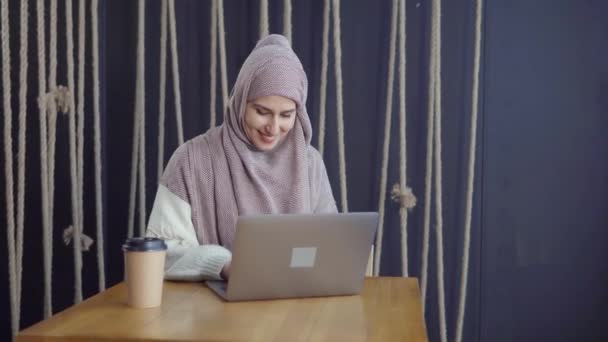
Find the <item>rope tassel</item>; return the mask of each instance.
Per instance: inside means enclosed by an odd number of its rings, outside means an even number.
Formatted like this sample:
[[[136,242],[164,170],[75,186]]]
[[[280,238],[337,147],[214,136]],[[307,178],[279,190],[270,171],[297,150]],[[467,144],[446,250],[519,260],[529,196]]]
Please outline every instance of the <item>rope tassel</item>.
[[[81,251],[89,251],[90,248],[94,242],[94,240],[90,237],[83,233],[80,233],[79,236],[80,241]],[[63,234],[63,239],[65,246],[69,246],[71,242],[75,239],[74,228],[71,224],[68,228],[64,229]]]
[[[409,210],[413,209],[417,203],[417,199],[413,193],[412,189],[409,187],[402,189],[399,184],[400,183],[395,183],[391,191],[391,199],[395,202],[400,203],[400,207]]]
[[[43,95],[39,98],[39,101],[45,101],[46,108],[48,108],[52,105],[56,106],[61,113],[67,114],[69,113],[71,102],[71,97],[72,95],[68,87],[64,86],[58,86],[53,90]]]

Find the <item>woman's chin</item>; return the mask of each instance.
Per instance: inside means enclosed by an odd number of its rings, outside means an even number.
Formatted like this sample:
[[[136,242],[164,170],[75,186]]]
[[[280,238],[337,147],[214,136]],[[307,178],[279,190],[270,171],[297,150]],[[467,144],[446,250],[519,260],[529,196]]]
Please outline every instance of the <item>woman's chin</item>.
[[[272,143],[268,143],[263,141],[256,141],[255,145],[257,149],[264,152],[273,150],[277,145],[277,141],[273,141]]]

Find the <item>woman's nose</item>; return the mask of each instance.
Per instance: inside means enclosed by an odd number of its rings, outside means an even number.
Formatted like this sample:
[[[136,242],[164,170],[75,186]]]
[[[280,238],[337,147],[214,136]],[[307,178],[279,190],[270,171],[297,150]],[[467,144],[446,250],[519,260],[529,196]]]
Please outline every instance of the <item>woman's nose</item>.
[[[279,131],[279,126],[277,120],[273,118],[268,124],[267,123],[266,130],[267,134],[272,135],[277,135]]]

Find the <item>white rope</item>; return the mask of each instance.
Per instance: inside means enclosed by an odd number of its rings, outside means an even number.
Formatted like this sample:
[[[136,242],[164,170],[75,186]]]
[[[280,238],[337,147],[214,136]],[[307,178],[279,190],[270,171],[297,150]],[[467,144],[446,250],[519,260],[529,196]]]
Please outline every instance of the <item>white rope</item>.
[[[291,0],[284,0],[283,24],[284,25],[283,32],[284,35],[291,43],[292,39],[292,5]]]
[[[173,77],[173,82],[177,128],[178,141],[179,145],[182,145],[184,141],[182,114],[182,112],[179,69],[178,60],[178,52],[176,28],[175,0],[170,0],[168,4],[169,16],[169,28],[171,40],[172,65]]]
[[[45,36],[44,19],[44,0],[37,0],[37,35],[38,57],[38,71],[39,95],[38,99],[39,109],[40,131],[41,179],[41,193],[43,234],[44,276],[45,291],[44,300],[44,317],[47,318],[52,315],[52,298],[51,285],[52,287],[51,273],[52,263],[49,256],[48,246],[48,242],[51,238],[49,209],[48,168],[47,132],[46,101],[46,82],[45,78],[46,70],[46,59],[45,44],[44,40]]]
[[[337,113],[338,146],[339,158],[340,181],[341,195],[342,212],[348,212],[347,180],[346,179],[346,167],[344,141],[343,103],[342,84],[341,50],[340,9],[340,0],[333,0],[333,30],[335,65],[336,91]]]
[[[210,116],[210,121],[209,128],[216,126],[216,103],[217,69],[217,38],[218,34],[217,19],[217,0],[211,0],[211,8],[210,45]]]
[[[435,93],[435,84],[436,44],[431,44],[430,48],[429,63],[429,83],[427,105],[428,110],[427,121],[427,134],[426,149],[427,153],[426,160],[425,190],[423,234],[421,272],[421,298],[423,303],[422,308],[424,314],[426,307],[424,304],[426,301],[428,265],[428,258],[430,242],[430,225],[431,203],[432,178],[433,174],[433,153],[434,123]],[[432,34],[431,40],[436,39]]]
[[[74,241],[79,241],[80,235],[80,230],[76,228],[81,226],[80,219],[80,196],[78,188],[79,183],[79,179],[77,151],[77,130],[75,96],[69,96],[69,104],[68,111],[69,131],[70,168],[71,188],[72,224],[72,235]],[[66,21],[67,75],[68,89],[72,92],[75,88],[74,61],[73,9],[72,0],[66,0],[66,6],[65,13]],[[81,255],[81,245],[75,242],[73,247],[74,255],[74,260],[75,278],[80,276],[76,275],[81,268],[81,258],[77,257]],[[77,294],[75,294],[75,303],[77,300]]]
[[[471,227],[474,184],[475,164],[475,149],[477,142],[478,101],[479,95],[479,87],[481,36],[481,28],[483,0],[477,0],[476,13],[473,80],[472,91],[472,110],[470,126],[470,134],[466,201],[465,216],[462,268],[460,287],[460,295],[457,320],[456,342],[461,342],[464,322],[469,264],[470,238]]]
[[[82,259],[81,234],[83,234],[84,214],[83,208],[84,158],[84,115],[85,95],[84,91],[85,85],[85,25],[86,19],[84,2],[80,2],[78,8],[78,79],[77,90],[78,94],[77,111],[77,159],[78,201],[78,225],[74,227],[74,234],[75,270],[75,293],[74,302],[78,303],[82,301]]]
[[[323,157],[324,152],[326,109],[326,98],[328,60],[328,49],[330,2],[332,0],[324,0],[323,23],[322,48],[322,55],[320,91],[319,112],[318,150]]]
[[[11,330],[13,338],[17,333],[19,329],[19,309],[20,303],[17,302],[17,288],[15,238],[14,204],[13,197],[14,193],[13,176],[12,125],[11,91],[10,60],[10,31],[8,11],[8,0],[1,0],[0,4],[1,18],[1,33],[0,33],[2,49],[2,77],[3,99],[4,133],[5,181],[6,187],[5,191],[6,201],[7,233],[9,272],[9,282],[11,325]]]
[[[219,46],[220,60],[221,82],[222,89],[223,105],[222,112],[224,112],[228,105],[228,97],[229,99],[228,90],[227,72],[226,59],[225,34],[224,17],[223,0],[217,0],[218,32]]]
[[[48,166],[49,178],[48,176],[49,186],[49,221],[51,236],[51,240],[46,242],[50,244],[48,248],[51,261],[53,252],[52,237],[54,217],[54,184],[55,154],[57,119],[57,109],[56,102],[53,96],[49,96],[50,101],[47,102],[48,109],[47,113],[48,117]],[[57,25],[57,0],[50,0],[49,23],[50,23],[49,38],[49,65],[48,88],[48,93],[54,93],[57,89]]]
[[[406,22],[406,7],[405,0],[401,0],[399,11],[400,16],[399,25],[399,90],[399,97],[400,139],[400,194],[405,197],[409,190],[406,185],[407,177],[407,155],[406,132],[406,51],[405,47],[406,43],[406,32],[405,28]],[[407,230],[408,208],[404,200],[406,198],[401,196],[399,214],[400,212],[401,234],[402,273],[404,277],[408,277],[408,247]]]
[[[259,27],[259,31],[260,39],[268,35],[269,33],[269,28],[268,7],[268,0],[260,0],[260,10]]]
[[[25,191],[26,144],[27,116],[27,82],[28,60],[28,28],[29,8],[27,1],[22,1],[20,8],[20,45],[19,100],[18,157],[18,178],[17,211],[16,234],[16,260],[15,265],[16,279],[15,290],[16,313],[13,319],[18,329],[20,325],[20,313],[22,285],[22,271],[23,245],[24,225]]]
[[[139,141],[139,135],[140,131],[139,129],[138,110],[139,112],[137,101],[136,101],[134,110],[133,121],[133,132],[131,164],[130,186],[129,207],[128,226],[127,237],[132,238],[134,235],[134,224],[136,192],[136,187],[138,172],[138,163]],[[138,83],[136,80],[136,84]]]
[[[144,0],[139,0],[138,5],[138,37],[136,57],[136,81],[135,102],[133,128],[133,141],[131,179],[128,231],[128,237],[132,237],[134,232],[134,223],[136,192],[136,185],[139,184],[139,234],[144,236],[145,230],[145,92],[145,71],[144,64],[145,60],[144,56],[145,52],[144,47],[145,21],[145,4]]]
[[[103,224],[102,188],[101,179],[102,173],[101,150],[101,146],[100,107],[99,59],[98,18],[98,11],[99,9],[98,0],[92,0],[91,5],[92,56],[93,78],[93,86],[94,128],[95,171],[96,216],[96,222],[97,232],[96,236],[97,242],[98,283],[98,288],[100,292],[105,290],[105,269]]]
[[[381,260],[384,226],[385,204],[389,153],[392,118],[392,106],[393,94],[394,74],[396,43],[396,34],[398,7],[398,0],[393,0],[391,14],[391,27],[389,45],[388,75],[385,114],[384,136],[383,145],[383,155],[381,169],[380,188],[380,192],[378,208],[379,212],[379,220],[375,246],[374,267],[374,275],[378,277],[380,270],[380,264]]]
[[[167,0],[161,0],[161,23],[160,28],[161,32],[160,39],[160,61],[159,84],[159,102],[158,137],[158,154],[157,163],[158,161],[157,176],[159,181],[162,176],[164,165],[164,139],[165,131],[164,133],[166,105],[165,103],[166,99],[166,70],[167,48]]]
[[[139,201],[139,233],[142,237],[145,233],[146,214],[145,173],[145,122],[145,36],[145,0],[139,0],[138,13],[139,18],[138,25],[138,38],[137,61],[137,71],[138,85],[136,93],[139,110],[140,131],[139,138],[140,145],[139,150]]]
[[[434,107],[435,132],[434,137],[435,179],[435,199],[436,221],[436,251],[438,296],[439,312],[440,334],[442,342],[447,342],[447,336],[446,316],[445,303],[444,272],[443,249],[443,216],[442,193],[442,157],[441,120],[442,116],[441,71],[441,0],[433,0],[433,12],[432,43],[434,47],[436,63],[434,65],[435,84]]]

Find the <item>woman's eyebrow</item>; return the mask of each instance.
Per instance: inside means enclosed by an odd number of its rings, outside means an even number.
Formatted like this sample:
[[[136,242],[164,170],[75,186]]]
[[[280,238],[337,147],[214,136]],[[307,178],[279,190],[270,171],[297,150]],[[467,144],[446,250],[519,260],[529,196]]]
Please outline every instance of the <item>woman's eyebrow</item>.
[[[254,102],[254,106],[255,106],[265,111],[273,113],[271,112],[274,112],[270,109],[262,105],[255,103]]]
[[[268,112],[273,113],[273,110],[264,106],[260,104],[254,103],[254,106],[258,107],[263,110]],[[282,112],[279,114],[286,114],[291,113],[297,110],[296,109],[295,107],[293,108]]]
[[[292,109],[287,110],[280,113],[281,114],[288,114],[296,111],[296,108],[292,108]]]

